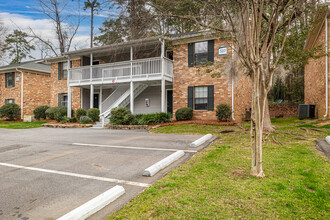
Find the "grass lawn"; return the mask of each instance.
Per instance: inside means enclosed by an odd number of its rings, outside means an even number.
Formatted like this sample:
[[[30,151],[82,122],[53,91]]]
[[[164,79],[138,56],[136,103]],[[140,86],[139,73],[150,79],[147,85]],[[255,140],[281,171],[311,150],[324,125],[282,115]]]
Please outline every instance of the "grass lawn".
[[[251,161],[249,132],[237,127],[205,126],[195,126],[183,125],[159,128],[151,131],[157,133],[194,134],[202,134],[211,133],[222,136],[215,143],[198,153],[187,162],[171,172],[130,202],[121,210],[111,215],[108,219],[146,219],[150,218],[161,219],[227,219],[231,218],[256,219],[330,219],[330,168],[329,159],[316,150],[314,140],[330,135],[330,130],[327,126],[317,127],[320,131],[309,129],[315,127],[315,121],[301,126],[301,121],[294,118],[273,119],[273,123],[279,133],[271,134],[264,143],[263,154],[263,166],[266,177],[261,179],[250,176],[250,166]],[[220,135],[219,131],[233,128],[237,132]],[[273,143],[273,137],[284,145]],[[249,128],[249,123],[242,123],[243,128]]]
[[[26,129],[42,127],[42,124],[48,123],[48,121],[44,121],[30,122],[11,122],[7,121],[9,122],[1,122],[0,124],[0,128],[13,129]]]

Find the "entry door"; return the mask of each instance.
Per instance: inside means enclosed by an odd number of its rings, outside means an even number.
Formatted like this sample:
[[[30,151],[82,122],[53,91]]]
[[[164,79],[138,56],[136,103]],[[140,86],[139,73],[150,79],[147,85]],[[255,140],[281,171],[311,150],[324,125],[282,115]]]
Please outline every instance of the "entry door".
[[[94,94],[94,97],[93,108],[99,108],[99,94]]]
[[[173,114],[173,90],[167,90],[167,112]]]

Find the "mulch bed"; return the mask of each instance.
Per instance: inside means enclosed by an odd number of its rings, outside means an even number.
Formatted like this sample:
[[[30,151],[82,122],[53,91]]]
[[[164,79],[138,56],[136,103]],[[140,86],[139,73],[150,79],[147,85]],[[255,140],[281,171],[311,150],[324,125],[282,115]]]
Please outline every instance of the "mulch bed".
[[[71,123],[64,123],[66,124],[58,123],[48,123],[50,124],[45,124],[41,125],[44,127],[57,128],[89,128],[93,126],[93,124],[87,124]]]
[[[222,122],[215,120],[191,120],[187,121],[174,121],[167,123],[165,123],[157,125],[152,125],[148,127],[155,128],[167,126],[180,125],[210,125],[227,126],[233,126],[237,124],[234,122]]]
[[[5,121],[0,121],[0,123],[7,123],[20,122],[24,122],[21,120],[16,120],[12,121],[4,120]]]

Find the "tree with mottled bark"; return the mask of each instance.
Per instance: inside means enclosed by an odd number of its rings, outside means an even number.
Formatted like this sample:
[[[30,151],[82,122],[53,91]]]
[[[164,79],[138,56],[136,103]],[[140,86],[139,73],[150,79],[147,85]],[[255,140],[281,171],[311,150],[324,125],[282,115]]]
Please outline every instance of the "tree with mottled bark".
[[[270,121],[267,95],[272,85],[273,76],[283,52],[287,37],[290,33],[291,26],[292,22],[304,13],[303,6],[314,2],[307,0],[224,0],[207,0],[203,1],[197,0],[191,0],[189,4],[199,5],[198,15],[195,11],[187,11],[185,15],[180,14],[178,15],[165,12],[171,16],[189,20],[204,28],[223,33],[228,37],[229,36],[235,46],[233,49],[246,73],[251,78],[252,86],[252,106],[251,129],[251,142],[252,162],[251,175],[258,177],[265,177],[262,166],[262,146],[264,128],[273,130]],[[162,4],[175,6],[178,1],[170,0],[162,0]],[[282,39],[278,39],[280,31],[284,33]],[[151,3],[156,9],[160,7]],[[279,46],[275,48],[275,41]]]

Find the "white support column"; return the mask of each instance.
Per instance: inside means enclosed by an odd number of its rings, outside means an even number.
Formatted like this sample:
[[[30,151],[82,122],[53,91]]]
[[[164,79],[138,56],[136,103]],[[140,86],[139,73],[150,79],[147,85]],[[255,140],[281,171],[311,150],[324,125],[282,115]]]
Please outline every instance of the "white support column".
[[[132,80],[130,83],[130,110],[133,115],[134,113],[134,84]]]
[[[93,108],[94,104],[94,86],[92,83],[90,86],[90,108]]]
[[[165,42],[166,41],[162,40],[161,53],[162,67],[162,71],[161,88],[161,110],[162,112],[166,112],[166,105],[165,101],[166,97],[165,80],[164,73],[165,75]]]
[[[133,47],[131,47],[130,50],[130,62],[131,66],[130,73],[130,78],[132,81],[133,71]]]
[[[71,68],[70,63],[71,63],[70,61],[70,57],[68,57],[67,72],[68,76],[67,74],[67,80],[68,92],[68,96],[67,113],[67,117],[70,118],[72,117],[71,112],[72,114],[72,89],[70,85],[71,72],[70,69]]]
[[[70,85],[68,88],[68,97],[67,112],[67,117],[70,118],[72,117],[71,112],[72,114],[72,97],[71,99],[72,95],[72,89]]]
[[[93,55],[91,52],[90,57],[90,80],[92,83],[92,73],[93,59]]]
[[[103,87],[101,84],[100,88],[99,101],[99,106],[100,114],[102,114],[102,106],[103,100],[102,102],[103,97],[102,99],[103,95]]]

